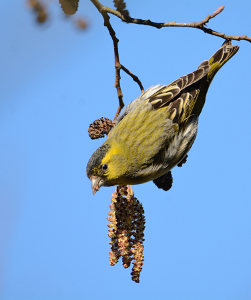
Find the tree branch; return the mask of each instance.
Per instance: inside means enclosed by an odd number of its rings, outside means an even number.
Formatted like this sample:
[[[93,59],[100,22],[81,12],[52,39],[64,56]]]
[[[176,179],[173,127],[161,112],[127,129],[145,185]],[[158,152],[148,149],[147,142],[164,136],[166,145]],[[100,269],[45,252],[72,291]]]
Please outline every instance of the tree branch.
[[[117,93],[119,101],[119,106],[115,115],[114,119],[115,121],[117,117],[121,111],[124,106],[123,98],[123,94],[121,89],[120,82],[121,77],[120,74],[121,69],[129,75],[138,84],[143,93],[144,89],[142,84],[138,77],[132,73],[120,63],[119,57],[118,44],[119,40],[116,36],[116,34],[110,22],[110,18],[108,14],[104,9],[103,11],[103,6],[99,1],[95,0],[91,0],[91,1],[99,11],[102,15],[104,20],[104,26],[106,26],[112,39],[114,48],[115,68],[115,88],[117,89]]]
[[[140,88],[142,93],[144,92],[144,89],[142,84],[138,77],[129,71],[125,66],[121,65],[120,64],[121,69],[130,76],[131,76],[134,81],[138,84]]]
[[[91,0],[94,4],[98,8],[101,13],[104,12],[112,14],[121,19],[123,22],[149,26],[154,27],[158,29],[160,29],[164,27],[184,27],[195,28],[201,30],[206,33],[212,35],[217,36],[224,39],[235,40],[245,40],[249,42],[251,42],[251,38],[246,36],[247,35],[239,36],[233,36],[218,32],[204,26],[211,20],[211,19],[215,17],[219,14],[225,9],[224,5],[220,6],[216,11],[201,21],[197,22],[184,23],[174,22],[154,22],[148,19],[148,20],[133,18],[121,13],[118,11],[103,5],[97,0]]]

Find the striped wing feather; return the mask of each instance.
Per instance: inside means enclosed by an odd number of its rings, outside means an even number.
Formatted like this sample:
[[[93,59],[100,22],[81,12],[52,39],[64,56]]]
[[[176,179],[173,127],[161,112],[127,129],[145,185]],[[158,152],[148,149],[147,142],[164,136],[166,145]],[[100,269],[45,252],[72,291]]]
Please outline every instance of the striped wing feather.
[[[200,80],[206,77],[209,71],[209,65],[208,61],[203,61],[198,69],[193,72],[181,77],[170,84],[164,87],[158,91],[149,98],[149,101],[154,109],[158,109],[169,106],[170,118],[173,122],[178,123],[183,121],[189,114],[191,112],[194,105],[193,104],[196,100],[198,96],[199,92],[198,84]]]

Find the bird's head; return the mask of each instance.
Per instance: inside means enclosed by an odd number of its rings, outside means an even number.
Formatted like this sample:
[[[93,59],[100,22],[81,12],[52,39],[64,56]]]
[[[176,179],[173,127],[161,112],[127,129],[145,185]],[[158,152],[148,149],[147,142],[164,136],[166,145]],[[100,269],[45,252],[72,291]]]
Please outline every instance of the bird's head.
[[[110,148],[108,144],[104,144],[98,148],[92,155],[88,162],[86,170],[88,178],[91,180],[93,194],[94,194],[98,191],[100,187],[105,185],[106,183],[106,179],[108,171],[108,165],[105,163],[103,163],[103,160],[107,153],[109,149]]]
[[[92,155],[88,162],[86,171],[88,177],[91,181],[93,194],[94,194],[99,190],[101,186],[112,186],[120,183],[121,178],[123,178],[124,171],[123,164],[124,159],[122,158],[123,154],[120,147],[117,147],[113,142],[111,146],[111,144],[107,141],[97,149]]]

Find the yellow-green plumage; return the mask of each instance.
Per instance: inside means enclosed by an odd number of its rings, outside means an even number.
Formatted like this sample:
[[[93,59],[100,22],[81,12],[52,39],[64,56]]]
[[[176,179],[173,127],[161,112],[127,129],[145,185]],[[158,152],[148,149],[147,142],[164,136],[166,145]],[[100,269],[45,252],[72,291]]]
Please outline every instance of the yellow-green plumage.
[[[109,165],[110,172],[107,178],[111,180],[116,176],[119,180],[118,184],[126,184],[141,183],[147,180],[141,176],[137,178],[137,172],[154,163],[155,157],[159,152],[161,147],[168,143],[168,136],[172,137],[174,135],[177,128],[168,117],[169,113],[166,107],[159,110],[152,110],[151,103],[144,102],[139,105],[129,114],[124,117],[110,133],[106,142],[111,146],[101,163]],[[158,130],[152,125],[154,124],[158,124]],[[129,182],[130,178],[134,179]]]
[[[87,174],[90,179],[95,178],[95,192],[102,185],[108,186],[115,185],[137,184],[152,180],[162,176],[168,172],[183,159],[193,144],[197,132],[198,118],[205,102],[206,93],[211,82],[216,73],[238,50],[239,46],[232,46],[231,42],[227,41],[222,46],[209,60],[201,63],[197,70],[180,78],[166,86],[155,86],[149,89],[138,98],[127,106],[122,114],[118,119],[117,123],[110,133],[105,143],[98,149],[94,153],[87,166]]]

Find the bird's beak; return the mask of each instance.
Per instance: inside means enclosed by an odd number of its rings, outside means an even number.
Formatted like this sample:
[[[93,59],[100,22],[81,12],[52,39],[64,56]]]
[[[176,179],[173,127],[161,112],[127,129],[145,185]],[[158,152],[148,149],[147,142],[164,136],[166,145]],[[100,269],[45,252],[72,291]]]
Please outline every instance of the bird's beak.
[[[100,188],[103,184],[103,181],[101,177],[93,176],[90,177],[91,182],[93,195],[95,195],[95,194]]]

